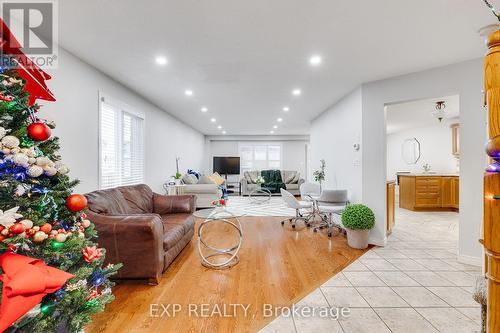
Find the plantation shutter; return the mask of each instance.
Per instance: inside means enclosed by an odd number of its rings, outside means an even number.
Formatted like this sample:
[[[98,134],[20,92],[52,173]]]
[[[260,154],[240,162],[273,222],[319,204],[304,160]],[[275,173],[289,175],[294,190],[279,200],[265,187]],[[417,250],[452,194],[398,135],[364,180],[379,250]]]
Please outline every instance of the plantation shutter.
[[[100,122],[100,189],[111,188],[124,185],[130,185],[143,183],[144,179],[144,121],[143,117],[128,111],[117,103],[109,102],[109,98],[101,97]]]

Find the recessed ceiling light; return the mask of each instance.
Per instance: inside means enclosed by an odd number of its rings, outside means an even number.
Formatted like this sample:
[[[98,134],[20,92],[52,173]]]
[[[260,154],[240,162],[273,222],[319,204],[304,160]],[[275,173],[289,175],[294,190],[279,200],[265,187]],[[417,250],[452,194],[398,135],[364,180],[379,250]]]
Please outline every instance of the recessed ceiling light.
[[[185,90],[185,92],[184,92],[186,96],[192,96],[193,95],[193,91],[191,90]]]
[[[290,108],[288,106],[284,106],[286,107],[283,107],[283,111],[286,112],[290,111]]]
[[[159,65],[166,65],[168,63],[168,59],[166,57],[162,56],[157,56],[155,59],[156,63]]]
[[[220,125],[217,126],[218,129],[222,129],[222,126]]]
[[[273,128],[276,129],[279,127],[276,125],[274,125]]]
[[[277,122],[281,122],[284,120],[281,118],[277,118]]]
[[[275,133],[272,129],[270,132],[270,134],[274,134]]]
[[[322,62],[322,57],[318,55],[314,55],[310,57],[309,61],[310,65],[315,66],[317,66],[321,64]]]
[[[222,132],[222,134],[226,134],[227,133],[224,129]]]
[[[210,121],[212,122],[216,122],[216,118],[211,118]]]
[[[294,96],[298,96],[302,94],[300,93],[302,93],[300,89],[294,89],[292,92],[292,93]]]
[[[202,107],[201,110],[201,112],[207,112],[208,110],[208,108],[204,107]]]

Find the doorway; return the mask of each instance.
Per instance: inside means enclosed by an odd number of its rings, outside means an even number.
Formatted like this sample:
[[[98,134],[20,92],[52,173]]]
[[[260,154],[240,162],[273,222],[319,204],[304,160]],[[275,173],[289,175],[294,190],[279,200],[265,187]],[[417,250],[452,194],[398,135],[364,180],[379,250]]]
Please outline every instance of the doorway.
[[[459,183],[460,163],[460,129],[459,96],[454,95],[385,105],[386,122],[387,180],[387,234],[391,234],[399,222],[405,223],[409,221],[425,221],[430,222],[444,217],[451,222],[458,238]]]

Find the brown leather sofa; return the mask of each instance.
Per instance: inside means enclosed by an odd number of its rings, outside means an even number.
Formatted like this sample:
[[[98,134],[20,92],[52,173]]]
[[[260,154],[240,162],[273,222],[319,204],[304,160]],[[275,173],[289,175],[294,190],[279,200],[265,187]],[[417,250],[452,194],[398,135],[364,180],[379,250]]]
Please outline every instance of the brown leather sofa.
[[[195,195],[167,196],[156,194],[146,185],[134,185],[96,191],[86,194],[88,202],[88,217],[95,225],[99,235],[98,244],[106,250],[106,262],[113,263],[123,263],[123,267],[119,270],[117,278],[124,279],[148,279],[150,284],[157,284],[161,275],[190,241],[194,233],[194,219],[192,215],[195,208]]]

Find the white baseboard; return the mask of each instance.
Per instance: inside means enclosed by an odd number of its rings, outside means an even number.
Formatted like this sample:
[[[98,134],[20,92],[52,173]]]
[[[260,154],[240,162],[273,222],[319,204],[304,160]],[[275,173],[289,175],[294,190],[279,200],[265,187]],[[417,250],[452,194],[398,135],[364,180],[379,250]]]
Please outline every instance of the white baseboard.
[[[457,254],[457,261],[463,264],[482,267],[483,263],[483,259],[480,257],[476,257],[464,255]]]
[[[370,244],[378,246],[385,247],[387,243],[387,239],[385,236],[383,239],[378,237],[371,237],[370,235],[368,242]]]

